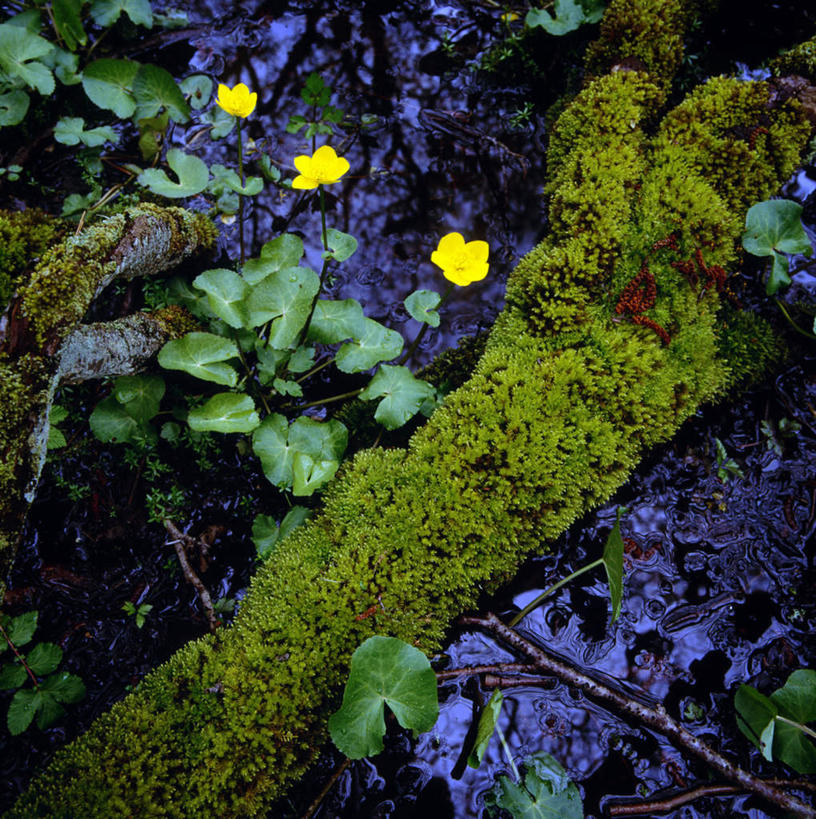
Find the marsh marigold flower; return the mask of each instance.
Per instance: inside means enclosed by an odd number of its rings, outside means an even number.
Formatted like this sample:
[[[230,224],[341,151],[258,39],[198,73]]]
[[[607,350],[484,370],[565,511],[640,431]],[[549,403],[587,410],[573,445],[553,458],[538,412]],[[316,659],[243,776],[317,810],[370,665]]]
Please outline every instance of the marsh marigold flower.
[[[444,277],[458,286],[465,286],[475,281],[482,280],[487,274],[489,267],[488,263],[489,245],[486,241],[477,240],[466,243],[462,235],[456,232],[452,232],[442,237],[439,242],[437,249],[431,255],[431,261],[442,269]]]
[[[331,184],[336,182],[351,168],[349,163],[344,157],[338,157],[332,146],[324,145],[316,150],[312,156],[302,155],[295,157],[294,164],[300,174],[292,182],[293,189],[312,189],[321,184]]]
[[[246,118],[252,113],[256,106],[257,100],[257,93],[254,92],[250,93],[249,88],[244,83],[239,83],[231,89],[224,84],[219,84],[217,97],[216,101],[219,106],[229,114],[242,118]]]

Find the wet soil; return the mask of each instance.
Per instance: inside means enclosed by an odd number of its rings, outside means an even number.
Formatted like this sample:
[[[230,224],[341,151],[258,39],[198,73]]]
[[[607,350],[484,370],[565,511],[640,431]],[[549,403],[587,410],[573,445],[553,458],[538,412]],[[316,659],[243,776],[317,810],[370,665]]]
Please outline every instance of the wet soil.
[[[546,228],[542,204],[544,111],[569,84],[589,30],[538,48],[537,77],[510,54],[492,77],[469,68],[505,37],[497,8],[464,3],[260,4],[230,5],[201,2],[187,9],[194,27],[180,39],[168,37],[131,56],[259,89],[258,113],[248,123],[250,136],[284,169],[307,146],[284,130],[290,114],[305,113],[298,94],[309,71],[318,71],[335,91],[332,103],[346,111],[348,125],[340,130],[353,171],[329,198],[329,224],[358,236],[361,250],[334,280],[332,296],[359,298],[370,315],[413,336],[401,299],[416,288],[442,286],[428,259],[440,235],[453,229],[491,244],[491,274],[485,282],[457,291],[438,332],[428,334],[416,364],[489,324],[501,307],[505,275]],[[741,764],[769,777],[790,773],[763,761],[734,726],[733,693],[745,681],[766,693],[782,684],[793,669],[814,666],[816,544],[816,352],[789,335],[794,350],[784,373],[726,406],[703,409],[672,442],[653,454],[609,503],[571,528],[546,556],[531,559],[511,586],[482,607],[502,614],[529,602],[543,588],[599,555],[619,504],[629,508],[621,524],[627,547],[623,614],[611,625],[607,589],[600,572],[570,583],[522,622],[523,633],[581,666],[637,687]],[[178,484],[187,497],[182,526],[212,545],[196,564],[214,597],[240,600],[255,566],[249,528],[255,513],[277,514],[281,499],[229,439],[206,451],[162,449],[174,473],[155,475],[147,461],[126,462],[121,449],[86,440],[85,417],[106,392],[104,385],[81,388],[61,399],[72,408],[68,454],[49,463],[3,607],[10,615],[35,608],[41,612],[37,639],[57,642],[65,652],[64,668],[83,677],[89,693],[64,722],[45,732],[32,729],[17,739],[0,732],[0,807],[7,806],[51,755],[186,641],[207,631],[193,588],[184,582],[163,528],[147,519],[147,492]],[[543,749],[558,759],[581,788],[587,816],[599,815],[614,796],[646,795],[707,780],[707,772],[658,737],[591,704],[559,682],[544,687],[508,690],[501,726],[517,760]],[[495,739],[480,770],[451,777],[476,702],[487,695],[474,681],[444,684],[439,724],[415,743],[392,725],[384,755],[352,765],[320,807],[321,817],[483,816],[485,794],[507,767]],[[733,55],[718,47],[705,52],[730,71],[738,57],[755,65],[816,23],[815,13],[786,4],[720,14],[700,43],[732,43]],[[297,230],[311,240],[310,263],[318,265],[318,215],[307,199],[270,186],[248,209],[247,241],[255,249],[282,230]],[[438,665],[450,667],[508,661],[509,653],[482,635],[454,632]],[[301,815],[339,761],[330,752],[272,815]],[[767,809],[748,796],[700,802],[674,816],[768,816]],[[230,162],[231,138],[213,145],[193,125],[173,132],[170,142],[214,161]],[[724,481],[717,476],[717,437],[744,474]],[[816,271],[802,258],[795,265],[798,292],[812,299]],[[153,606],[141,629],[121,608],[125,601]],[[803,172],[787,191],[803,202],[814,185]],[[235,225],[222,224],[221,249],[235,252]],[[751,39],[751,32],[771,18],[774,37]],[[790,438],[778,432],[784,418],[801,424]],[[739,50],[730,35],[738,23],[747,29]],[[686,65],[689,82],[711,66]],[[529,100],[536,104],[527,118],[517,116]]]

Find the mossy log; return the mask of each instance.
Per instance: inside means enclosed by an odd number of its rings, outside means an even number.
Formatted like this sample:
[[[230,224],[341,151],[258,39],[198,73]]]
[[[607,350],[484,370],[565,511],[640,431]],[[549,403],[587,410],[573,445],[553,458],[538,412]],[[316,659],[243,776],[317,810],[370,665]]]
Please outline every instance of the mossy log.
[[[271,801],[311,764],[327,737],[326,718],[336,708],[352,651],[372,633],[393,635],[434,652],[453,617],[510,576],[530,550],[541,550],[584,512],[611,497],[650,446],[667,440],[699,406],[758,373],[778,353],[772,335],[759,320],[723,308],[727,270],[734,268],[745,211],[752,202],[768,197],[791,172],[811,130],[797,100],[773,98],[768,84],[716,78],[697,90],[656,124],[668,78],[628,69],[597,76],[565,109],[552,135],[549,153],[550,232],[519,264],[508,282],[507,302],[472,377],[451,395],[405,449],[367,449],[345,466],[327,493],[323,513],[285,539],[256,575],[232,627],[188,644],[53,760],[8,816],[263,816]],[[680,0],[613,0],[607,15],[650,14],[682,24]]]
[[[66,233],[65,225],[36,213],[24,219],[20,213],[0,217],[0,232],[9,242],[0,256],[1,283],[17,290],[0,325],[0,571],[0,600],[28,504],[32,501],[45,459],[50,407],[59,384],[137,372],[165,341],[189,331],[193,321],[178,308],[127,317],[114,322],[85,325],[79,324],[94,298],[114,280],[153,275],[178,265],[182,260],[211,247],[217,233],[207,218],[180,209],[141,205],[109,218],[46,249],[46,243]],[[26,260],[41,255],[27,280],[23,282]]]

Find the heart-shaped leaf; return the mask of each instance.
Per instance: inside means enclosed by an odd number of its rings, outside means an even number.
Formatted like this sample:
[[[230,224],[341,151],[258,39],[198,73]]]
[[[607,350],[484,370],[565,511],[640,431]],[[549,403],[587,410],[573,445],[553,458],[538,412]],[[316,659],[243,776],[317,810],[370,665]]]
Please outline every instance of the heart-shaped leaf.
[[[201,274],[193,281],[193,285],[207,294],[210,309],[231,327],[236,328],[249,327],[248,320],[248,313],[244,302],[249,291],[249,287],[244,279],[232,270],[226,269],[212,269]]]
[[[401,725],[417,734],[431,729],[438,718],[438,703],[436,677],[427,658],[421,651],[396,638],[374,636],[369,638],[354,652],[341,708],[329,718],[329,731],[335,744],[341,752],[353,760],[374,756],[383,750],[383,737],[385,733],[384,705],[388,705]]]
[[[107,29],[115,23],[124,11],[134,24],[143,26],[150,29],[153,24],[153,16],[149,0],[92,0],[90,9],[92,18],[96,24]]]
[[[104,443],[133,443],[140,441],[148,440],[154,436],[155,432],[139,423],[113,395],[101,401],[94,409],[89,418],[89,423],[91,430],[97,439]]]
[[[235,342],[210,333],[192,332],[179,339],[167,342],[159,353],[158,362],[167,369],[175,369],[184,371],[203,380],[232,387],[237,384],[238,375],[234,368],[225,362],[230,359],[239,357],[239,351]]]
[[[192,409],[187,417],[190,428],[197,432],[212,431],[224,433],[250,433],[260,425],[260,420],[253,401],[251,397],[245,394],[227,393],[220,393],[211,397],[202,406]]]
[[[330,459],[315,459],[304,453],[298,452],[294,454],[293,465],[293,475],[292,492],[294,496],[301,497],[309,496],[331,480],[339,467],[339,461]]]
[[[118,140],[118,136],[111,126],[102,126],[85,130],[84,125],[84,119],[80,117],[63,117],[57,123],[54,130],[54,137],[58,142],[68,145],[76,145],[81,143],[89,147],[98,147],[108,141],[115,144]]]
[[[171,74],[165,69],[152,64],[146,64],[141,66],[133,81],[132,90],[136,103],[135,119],[142,119],[155,117],[163,108],[174,122],[181,123],[188,121],[190,110],[182,92]]]
[[[45,96],[51,95],[56,87],[52,72],[39,60],[51,52],[55,47],[52,43],[34,33],[23,25],[18,25],[13,22],[0,23],[0,70],[11,77],[17,78],[30,87],[35,89]]]
[[[243,186],[237,171],[220,164],[213,164],[210,169],[214,177],[209,184],[209,188],[214,195],[219,196],[226,190],[246,196],[254,196],[263,190],[263,182],[260,177],[248,177]]]
[[[121,119],[130,119],[136,108],[136,102],[132,90],[132,84],[141,66],[134,61],[104,58],[89,64],[83,71],[82,85],[87,95],[97,106],[112,111]]]
[[[288,443],[288,437],[289,427],[287,419],[282,414],[274,413],[267,416],[253,433],[252,440],[252,447],[255,454],[259,457],[264,474],[271,483],[281,489],[290,488],[293,479],[292,466],[294,455]]]
[[[324,258],[331,258],[341,263],[351,257],[356,250],[358,245],[357,239],[353,236],[335,229],[330,228],[326,231],[329,250],[323,253]]]
[[[116,399],[137,422],[145,423],[153,418],[159,411],[160,404],[165,392],[165,381],[160,375],[137,375],[135,376],[122,376],[116,379],[114,383],[113,394]]]
[[[266,559],[278,545],[295,529],[302,525],[311,514],[311,510],[300,506],[294,506],[287,512],[279,526],[273,517],[260,514],[256,516],[252,529],[252,538],[260,559]]]
[[[283,349],[293,346],[309,316],[312,302],[319,289],[320,283],[319,277],[311,269],[300,267],[290,267],[273,272],[253,288],[247,299],[250,326],[257,327],[273,319],[270,329],[269,345],[277,349]]]
[[[354,341],[344,344],[338,351],[335,361],[336,365],[341,371],[349,373],[361,372],[369,369],[381,361],[388,361],[399,355],[405,342],[398,332],[387,328],[372,319],[365,318],[363,333]]]
[[[13,126],[22,122],[26,115],[30,104],[30,99],[27,93],[19,88],[0,94],[0,127]]]
[[[192,108],[196,110],[200,110],[206,106],[212,94],[213,82],[211,78],[205,75],[191,75],[181,82],[181,89],[184,95],[189,97],[189,103]]]
[[[153,193],[170,198],[182,198],[194,195],[204,190],[207,186],[209,178],[209,172],[205,163],[196,156],[186,154],[179,149],[174,148],[167,151],[167,161],[171,169],[175,172],[179,179],[178,183],[172,182],[163,170],[152,168],[144,170],[138,177],[138,183],[149,188]]]
[[[577,0],[555,0],[554,5],[555,18],[547,10],[530,9],[525,19],[525,25],[530,28],[541,27],[550,34],[557,36],[561,36],[580,27],[586,20],[583,8],[578,4]]]
[[[392,430],[403,425],[420,410],[423,403],[434,394],[435,390],[431,385],[414,377],[410,370],[403,366],[384,365],[379,368],[369,384],[359,396],[363,400],[371,400],[382,397],[375,413],[375,419],[387,429]]]
[[[404,303],[409,315],[417,321],[428,324],[433,327],[438,327],[440,323],[440,315],[435,309],[439,304],[441,300],[440,294],[433,290],[421,289],[412,293],[405,299]]]
[[[307,339],[321,343],[330,344],[362,337],[366,332],[365,318],[362,307],[358,301],[352,298],[338,301],[325,299],[317,300],[307,334]]]

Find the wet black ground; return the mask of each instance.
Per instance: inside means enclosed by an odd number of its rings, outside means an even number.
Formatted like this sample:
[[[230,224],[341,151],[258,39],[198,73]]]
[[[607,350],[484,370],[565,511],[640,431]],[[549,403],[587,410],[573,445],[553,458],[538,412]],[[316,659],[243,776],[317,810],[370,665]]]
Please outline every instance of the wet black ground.
[[[353,172],[330,200],[329,224],[358,235],[361,246],[333,293],[360,299],[372,316],[413,334],[401,300],[418,286],[442,287],[429,257],[440,235],[452,229],[491,244],[491,274],[485,282],[457,292],[438,334],[429,334],[419,362],[489,323],[501,307],[504,276],[543,231],[541,206],[543,107],[563,89],[562,69],[581,48],[580,37],[552,45],[531,88],[512,67],[504,77],[489,79],[467,67],[503,36],[497,9],[440,3],[331,6],[304,4],[247,4],[240,16],[215,5],[199,4],[189,14],[204,27],[160,51],[163,64],[177,62],[231,84],[242,79],[261,93],[249,130],[282,168],[306,148],[283,130],[290,113],[304,113],[298,93],[307,73],[317,69],[335,90],[333,102],[354,118],[376,113],[376,125],[367,132],[344,131]],[[642,688],[727,754],[765,775],[787,774],[763,761],[736,730],[731,700],[741,681],[772,691],[796,668],[814,666],[816,481],[816,374],[813,348],[796,346],[785,373],[725,407],[704,410],[668,445],[654,454],[608,505],[570,529],[550,555],[531,560],[513,586],[483,608],[504,612],[599,554],[620,503],[630,508],[621,525],[628,542],[625,601],[620,621],[609,625],[607,591],[601,574],[586,576],[564,588],[523,622],[524,632],[578,664]],[[214,596],[240,599],[254,566],[248,525],[257,510],[275,514],[280,500],[231,444],[207,455],[215,469],[201,468],[190,453],[176,454],[176,475],[151,477],[148,467],[124,463],[121,450],[82,442],[83,418],[103,393],[93,387],[64,398],[78,414],[66,427],[77,436],[68,456],[48,468],[4,607],[11,614],[37,607],[41,614],[38,638],[56,641],[65,649],[65,668],[83,677],[89,693],[62,725],[13,739],[0,732],[0,805],[6,805],[63,742],[79,732],[149,670],[206,627],[193,591],[183,580],[161,527],[147,522],[143,501],[149,489],[179,483],[189,498],[184,524],[213,542],[209,563],[199,567]],[[581,699],[559,682],[545,688],[508,690],[502,727],[517,759],[541,749],[553,754],[581,787],[588,815],[598,815],[610,795],[641,795],[706,780],[706,772],[656,737]],[[324,803],[319,816],[481,816],[484,794],[506,765],[494,740],[481,769],[450,779],[477,693],[474,683],[444,685],[442,714],[436,728],[413,745],[395,732],[380,759],[355,764]],[[727,71],[735,58],[757,61],[813,24],[813,13],[775,4],[764,9],[787,24],[761,27],[759,12],[721,17],[718,26],[740,23],[744,50],[712,50]],[[268,188],[248,212],[255,249],[285,227],[316,239],[319,217],[290,195]],[[503,661],[510,656],[482,635],[457,634],[442,658],[452,666]],[[765,808],[747,797],[699,803],[675,816],[766,816]],[[328,755],[279,812],[300,815],[337,762]],[[211,161],[229,161],[229,146],[206,147],[194,125],[174,132],[173,143],[206,153]],[[780,440],[782,455],[769,448],[759,425],[788,419],[802,425],[795,437]],[[723,482],[717,477],[714,438],[720,438],[745,475]],[[121,609],[124,601],[154,606],[141,630]],[[528,98],[539,104],[527,122],[513,120]],[[789,190],[803,200],[812,185],[803,174]],[[222,248],[236,249],[234,227],[223,225]],[[801,260],[800,286],[811,291],[813,282]],[[758,26],[767,36],[751,41]]]

